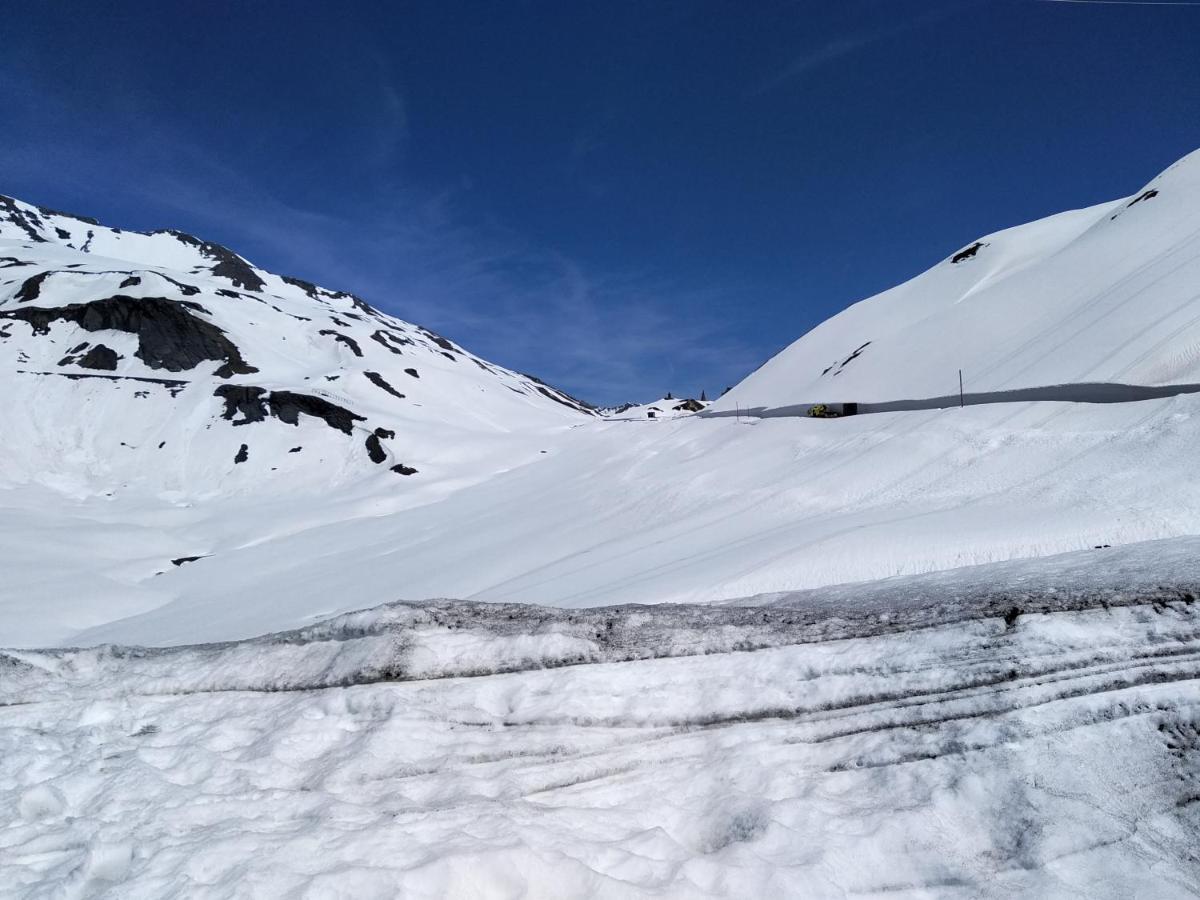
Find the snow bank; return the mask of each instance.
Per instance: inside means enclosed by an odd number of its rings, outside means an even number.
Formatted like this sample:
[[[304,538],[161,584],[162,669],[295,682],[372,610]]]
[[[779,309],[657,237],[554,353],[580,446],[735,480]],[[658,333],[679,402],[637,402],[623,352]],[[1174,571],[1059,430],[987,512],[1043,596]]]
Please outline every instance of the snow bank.
[[[1068,560],[1025,575],[1020,609],[1002,587],[991,600],[959,605],[989,580],[986,571],[877,587],[868,616],[832,594],[819,612],[811,595],[769,607],[616,609],[586,613],[450,603],[363,611],[296,632],[222,646],[6,653],[6,706],[0,707],[0,804],[13,812],[0,827],[0,879],[10,896],[158,897],[168,892],[198,897],[824,897],[1193,896],[1200,873],[1194,850],[1200,829],[1200,608],[1190,591],[1159,585],[1155,596],[1124,596],[1117,588],[1091,600],[1058,579],[1084,563]],[[1152,563],[1196,548],[1145,547],[1140,561],[1097,550],[1096,563],[1141,592]]]

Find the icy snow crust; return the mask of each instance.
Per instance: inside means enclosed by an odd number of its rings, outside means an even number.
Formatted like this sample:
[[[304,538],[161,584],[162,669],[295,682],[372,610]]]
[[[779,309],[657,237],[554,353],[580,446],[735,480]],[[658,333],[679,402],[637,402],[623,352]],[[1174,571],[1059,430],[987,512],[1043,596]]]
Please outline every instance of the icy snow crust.
[[[1200,885],[1200,613],[1196,538],[893,580],[856,594],[847,589],[771,598],[773,606],[612,608],[581,611],[455,602],[392,605],[249,641],[158,650],[116,647],[4,653],[0,801],[14,816],[1,831],[0,877],[11,895],[262,897],[863,896],[940,897],[1185,897]],[[1163,585],[1157,575],[1169,568],[1182,580]]]

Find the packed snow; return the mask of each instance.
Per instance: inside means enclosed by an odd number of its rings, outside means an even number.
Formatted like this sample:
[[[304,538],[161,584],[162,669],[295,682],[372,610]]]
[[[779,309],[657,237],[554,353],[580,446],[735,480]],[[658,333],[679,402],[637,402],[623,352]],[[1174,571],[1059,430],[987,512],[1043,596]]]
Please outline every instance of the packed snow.
[[[721,896],[1193,897],[1200,882],[1200,710],[1196,540],[1081,553],[1094,583],[1118,586],[1102,594],[1058,592],[1062,573],[1083,569],[1083,558],[1027,561],[893,583],[860,606],[851,592],[773,598],[773,606],[608,608],[576,612],[455,602],[387,607],[252,641],[151,651],[122,648],[8,653],[1,715],[0,800],[14,815],[1,833],[0,878],[14,896],[160,897],[393,897]],[[1184,559],[1177,585],[1155,584],[1155,574]],[[979,589],[1012,576],[1021,584],[1014,594]]]

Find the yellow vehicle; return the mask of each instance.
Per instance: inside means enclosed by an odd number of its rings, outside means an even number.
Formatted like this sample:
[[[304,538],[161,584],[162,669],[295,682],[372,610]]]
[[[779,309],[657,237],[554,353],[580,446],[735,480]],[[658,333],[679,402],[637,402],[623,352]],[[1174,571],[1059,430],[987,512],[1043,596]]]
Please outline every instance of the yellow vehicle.
[[[841,403],[831,404],[819,403],[808,408],[807,416],[814,418],[836,418],[858,414],[858,403]]]

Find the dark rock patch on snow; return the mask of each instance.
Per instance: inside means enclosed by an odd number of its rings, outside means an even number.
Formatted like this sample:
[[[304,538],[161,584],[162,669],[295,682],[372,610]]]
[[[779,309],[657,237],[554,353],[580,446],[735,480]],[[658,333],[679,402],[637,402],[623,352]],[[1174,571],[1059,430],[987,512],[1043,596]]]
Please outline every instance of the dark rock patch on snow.
[[[351,337],[329,329],[321,329],[318,333],[323,336],[331,336],[337,341],[345,345],[358,357],[364,356],[357,342]]]
[[[386,462],[387,458],[387,454],[382,446],[379,431],[382,429],[376,429],[376,432],[372,433],[366,439],[365,444],[370,460],[377,465]]]
[[[100,222],[93,218],[60,211],[44,206],[37,206],[36,208],[39,214],[44,217],[49,217],[51,216],[70,219],[94,226],[100,226]]]
[[[214,391],[214,395],[222,399],[226,405],[222,417],[228,421],[240,414],[242,418],[234,421],[234,426],[263,421],[270,415],[288,424],[298,425],[300,413],[323,420],[328,426],[351,435],[354,422],[365,421],[365,418],[320,397],[285,391],[268,392],[262,387],[246,385],[221,385]],[[296,452],[301,448],[295,448],[292,452]]]
[[[525,373],[521,373],[524,378],[528,379],[536,385],[540,386],[539,391],[549,398],[565,406],[587,414],[595,415],[597,411],[595,406],[587,402],[572,396],[556,388],[553,388],[539,378]]]
[[[139,276],[131,275],[122,281],[119,287],[122,289],[138,285],[142,282]]]
[[[863,352],[872,342],[868,340],[856,349],[845,359],[841,363],[837,365],[837,371],[833,372],[835,377],[844,369],[846,365],[860,356]],[[821,374],[823,375],[830,370],[834,366],[830,366]]]
[[[200,289],[196,286],[184,284],[171,277],[156,272],[154,274],[177,287],[184,296],[193,296],[200,293]]]
[[[172,559],[171,562],[174,567],[179,567],[187,563],[196,561],[207,557],[201,555],[196,556],[188,556]],[[246,448],[244,444],[242,448]]]
[[[401,475],[408,476],[415,474],[419,471],[414,468],[403,464],[398,464],[391,467],[391,471]]]
[[[164,232],[154,232],[168,234],[185,244],[195,247],[202,256],[215,261],[215,265],[211,267],[212,274],[228,279],[237,287],[256,292],[260,292],[265,285],[264,281],[248,262],[224,246],[199,239],[193,236],[177,230],[168,230]]]
[[[35,242],[47,242],[38,229],[44,225],[35,213],[25,211],[18,207],[14,199],[4,195],[0,195],[0,213],[15,225],[23,230],[30,239]]]
[[[26,280],[16,294],[14,298],[17,302],[22,303],[36,299],[39,297],[42,285],[52,272],[44,271]]]
[[[240,464],[248,460],[248,444],[242,443],[234,459],[234,464]]]
[[[242,418],[232,422],[236,426],[266,420],[267,410],[263,395],[266,390],[260,387],[243,385],[221,385],[214,391],[214,395],[224,400],[225,406],[222,418],[233,421],[235,416],[240,414]]]
[[[300,289],[312,299],[315,300],[319,299],[318,290],[316,285],[305,280],[291,276],[279,276],[283,282]]]
[[[370,335],[371,339],[380,344],[396,355],[404,355],[397,345],[411,344],[413,342],[404,338],[400,338],[390,333],[383,330],[377,330]]]
[[[418,371],[414,368],[405,368],[404,372],[412,377],[419,379]]]
[[[88,331],[116,330],[136,335],[140,343],[136,356],[152,369],[165,369],[172,372],[192,369],[203,361],[223,361],[214,374],[226,379],[234,374],[249,374],[259,371],[246,363],[237,347],[220,328],[193,315],[189,310],[208,312],[197,303],[163,298],[136,298],[125,295],[116,295],[108,298],[53,308],[28,308],[0,314],[0,318],[10,318],[28,322],[37,334],[47,334],[51,323],[57,321],[71,321]]]
[[[365,421],[365,417],[353,413],[345,408],[318,397],[285,391],[270,392],[268,400],[271,413],[280,420],[292,425],[298,425],[298,416],[302,413],[323,420],[329,426],[350,435],[355,421]]]
[[[449,351],[461,352],[457,347],[448,340],[432,331],[422,327],[419,330],[442,350]]]
[[[122,357],[110,348],[102,344],[98,344],[93,347],[76,362],[79,366],[90,369],[114,371],[118,362]]]
[[[400,399],[405,399],[405,395],[399,392],[377,372],[371,371],[364,371],[364,376],[375,385],[388,393]]]
[[[975,257],[979,250],[984,246],[982,242],[977,242],[959,252],[952,257],[951,262],[955,264],[960,263]]]

